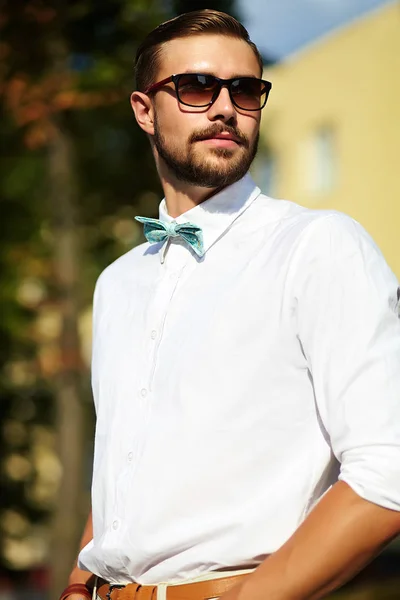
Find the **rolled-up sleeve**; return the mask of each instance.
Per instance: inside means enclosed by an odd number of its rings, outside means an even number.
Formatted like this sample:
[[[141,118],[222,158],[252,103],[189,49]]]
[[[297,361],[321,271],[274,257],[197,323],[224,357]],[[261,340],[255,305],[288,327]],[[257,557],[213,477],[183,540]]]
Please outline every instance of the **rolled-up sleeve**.
[[[308,226],[299,245],[295,296],[297,311],[298,338],[307,362],[314,389],[317,410],[329,436],[333,452],[341,464],[340,478],[353,488],[361,497],[389,509],[400,510],[400,330],[398,282],[374,242],[358,223],[338,212],[317,219]]]

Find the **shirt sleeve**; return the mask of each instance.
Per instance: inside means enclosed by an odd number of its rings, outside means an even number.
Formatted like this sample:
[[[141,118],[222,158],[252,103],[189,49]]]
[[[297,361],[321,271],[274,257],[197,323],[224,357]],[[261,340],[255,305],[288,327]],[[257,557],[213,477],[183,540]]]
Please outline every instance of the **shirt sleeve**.
[[[97,280],[94,292],[93,299],[92,324],[92,342],[91,365],[91,382],[94,405],[96,415],[98,411],[99,383],[99,361],[98,357],[99,351],[99,335],[98,337],[99,324],[104,308],[102,288],[104,287],[105,269]]]
[[[308,226],[299,245],[295,297],[297,312],[298,337],[308,365],[314,388],[317,410],[330,439],[333,452],[341,464],[340,478],[363,498],[389,509],[400,510],[400,343],[399,290],[397,281],[374,242],[358,223],[338,212],[317,219]]]

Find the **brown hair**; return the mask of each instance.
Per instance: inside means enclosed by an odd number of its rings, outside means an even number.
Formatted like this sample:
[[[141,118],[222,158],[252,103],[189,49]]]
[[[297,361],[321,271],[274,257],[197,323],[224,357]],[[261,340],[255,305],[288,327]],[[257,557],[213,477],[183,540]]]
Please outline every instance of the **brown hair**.
[[[153,83],[160,65],[161,53],[163,44],[174,39],[187,37],[191,34],[218,34],[233,37],[244,40],[252,49],[259,63],[261,74],[263,69],[263,61],[257,46],[251,41],[247,30],[243,25],[230,15],[216,10],[206,9],[184,13],[161,24],[149,33],[137,49],[135,64],[136,86],[139,91],[144,91]]]

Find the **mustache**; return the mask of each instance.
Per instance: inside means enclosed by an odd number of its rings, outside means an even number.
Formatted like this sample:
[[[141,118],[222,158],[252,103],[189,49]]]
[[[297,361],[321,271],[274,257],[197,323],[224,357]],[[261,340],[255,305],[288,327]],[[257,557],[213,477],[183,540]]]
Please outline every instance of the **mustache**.
[[[222,133],[228,133],[236,137],[238,140],[244,147],[249,148],[250,143],[249,138],[238,129],[234,126],[230,125],[215,124],[209,126],[209,127],[200,131],[193,132],[189,138],[189,142],[192,143],[206,139],[211,138]]]

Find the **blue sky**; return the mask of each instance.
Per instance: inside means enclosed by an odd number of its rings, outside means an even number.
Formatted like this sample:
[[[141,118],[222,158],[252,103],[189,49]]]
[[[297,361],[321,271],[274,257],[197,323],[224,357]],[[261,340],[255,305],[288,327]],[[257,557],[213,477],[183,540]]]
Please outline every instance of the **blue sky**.
[[[266,55],[271,55],[276,58],[282,58],[324,34],[380,6],[391,3],[396,0],[237,0],[243,21],[249,32],[252,39]]]

